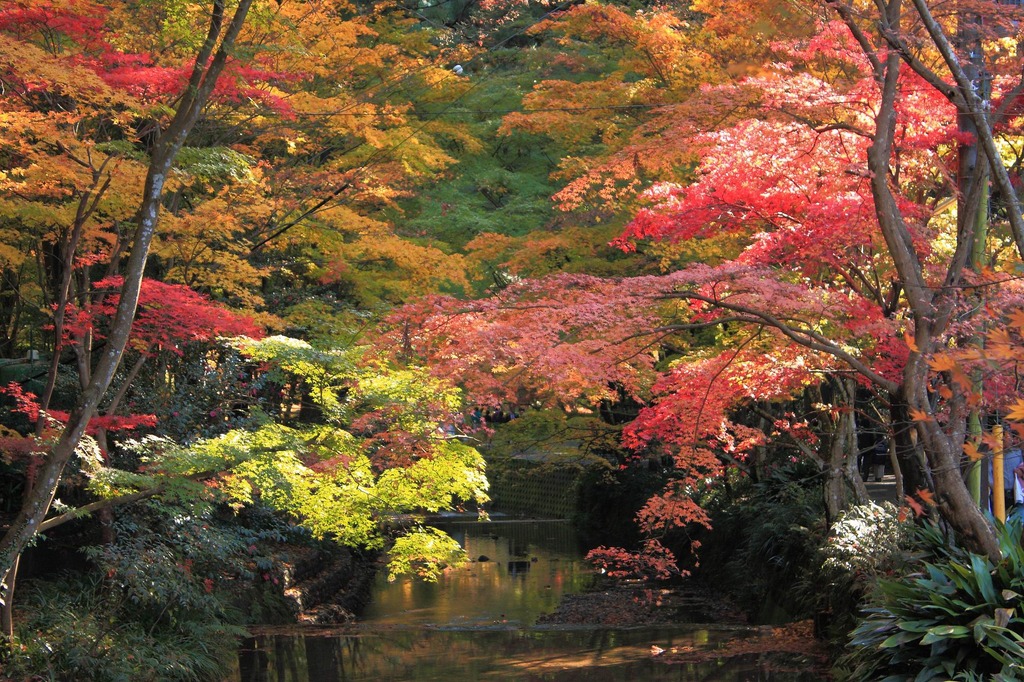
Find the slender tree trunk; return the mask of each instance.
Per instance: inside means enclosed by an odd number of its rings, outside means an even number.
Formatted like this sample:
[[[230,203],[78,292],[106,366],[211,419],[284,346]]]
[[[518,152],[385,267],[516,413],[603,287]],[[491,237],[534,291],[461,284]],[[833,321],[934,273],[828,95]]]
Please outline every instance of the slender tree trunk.
[[[852,380],[840,377],[832,381],[835,397],[833,402],[839,413],[832,426],[832,435],[825,464],[825,502],[828,519],[830,523],[853,504],[861,504],[867,501],[868,495],[857,465],[857,441],[854,404],[855,386],[851,386]]]
[[[104,176],[106,167],[111,157],[108,157],[99,168],[93,167],[90,162],[78,161],[92,171],[92,184],[82,195],[79,200],[73,225],[66,239],[54,247],[60,250],[59,281],[55,293],[56,309],[54,313],[53,342],[54,350],[44,390],[40,400],[40,416],[36,424],[36,435],[41,437],[46,423],[45,411],[49,409],[60,363],[60,350],[63,337],[65,317],[70,300],[74,266],[74,257],[86,223],[98,207],[98,203],[110,185],[111,179],[109,175]]]
[[[858,505],[868,502],[870,498],[858,467],[858,438],[856,400],[857,385],[854,379],[848,377],[841,379],[845,402],[849,407],[848,411],[843,415],[842,424],[846,432],[846,450],[843,454],[844,480],[847,490],[852,491],[850,503]]]
[[[22,308],[22,300],[19,294],[21,283],[21,272],[17,269],[10,267],[5,267],[0,274],[0,331],[0,357],[9,358],[13,357],[17,343],[17,336]]]
[[[132,366],[124,380],[104,410],[103,414],[107,416],[114,415],[129,389],[131,385],[137,377],[148,356],[151,345],[143,350],[136,361]],[[96,438],[99,446],[104,453],[109,453],[109,445],[106,429],[97,429]]]
[[[901,464],[896,454],[895,439],[887,435],[886,439],[888,443],[889,454],[894,473],[895,487],[896,487],[895,496],[897,500],[901,502],[905,499],[906,491],[903,472]]]
[[[846,474],[847,430],[844,425],[846,414],[841,414],[835,425],[828,451],[824,469],[825,476],[824,492],[827,520],[830,525],[835,522],[840,513],[849,507],[846,484]]]

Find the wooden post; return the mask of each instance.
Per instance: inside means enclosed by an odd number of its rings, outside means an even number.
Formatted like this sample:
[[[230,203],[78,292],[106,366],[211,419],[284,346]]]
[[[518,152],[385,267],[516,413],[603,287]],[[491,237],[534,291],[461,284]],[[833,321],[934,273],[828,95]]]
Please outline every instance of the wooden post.
[[[993,514],[1001,522],[1005,522],[1006,516],[1004,474],[1003,427],[996,425],[993,429],[993,439],[995,443],[992,462],[993,478],[992,492],[993,496]]]

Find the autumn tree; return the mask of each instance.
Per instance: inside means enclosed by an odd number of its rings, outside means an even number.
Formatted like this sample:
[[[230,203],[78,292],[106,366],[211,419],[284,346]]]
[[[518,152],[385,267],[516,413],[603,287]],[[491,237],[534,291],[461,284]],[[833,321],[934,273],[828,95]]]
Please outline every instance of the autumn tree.
[[[441,141],[449,137],[473,141],[459,126],[435,119],[430,109],[442,109],[468,86],[443,64],[442,49],[432,43],[430,31],[410,31],[416,22],[389,4],[363,15],[344,5],[308,7],[283,2],[259,38],[264,44],[277,46],[267,52],[267,66],[295,77],[276,85],[276,92],[288,105],[290,113],[249,124],[244,149],[264,162],[260,172],[265,182],[273,184],[273,204],[266,216],[248,222],[245,238],[250,247],[249,263],[263,268],[275,289],[302,287],[318,294],[317,308],[308,300],[272,296],[271,307],[284,318],[294,317],[296,330],[332,308],[354,326],[359,322],[356,313],[395,304],[413,293],[422,293],[450,279],[458,284],[465,268],[460,258],[424,239],[397,231],[393,218],[401,215],[400,202],[454,162]]]
[[[272,396],[246,408],[250,413],[246,423],[184,445],[154,434],[128,444],[144,462],[137,472],[102,466],[89,471],[89,486],[99,501],[42,522],[48,528],[103,506],[150,497],[168,496],[168,504],[217,502],[238,507],[258,503],[265,505],[307,528],[314,536],[356,548],[381,550],[393,539],[391,574],[412,573],[435,579],[444,568],[465,558],[456,542],[436,529],[419,524],[403,529],[389,523],[396,515],[431,513],[471,505],[475,508],[487,501],[483,458],[475,449],[445,434],[441,425],[452,422],[463,404],[458,390],[416,369],[394,369],[366,360],[364,348],[320,349],[298,339],[277,336],[261,339],[238,337],[229,342],[248,362],[259,366],[251,381],[264,374],[283,382],[304,382],[320,416],[314,423],[289,419],[291,411],[274,404],[288,397]]]
[[[799,322],[759,300],[736,298],[736,281],[721,281],[714,290],[679,292],[679,296],[777,328],[800,345],[834,355],[890,395],[898,433],[910,433],[898,425],[910,421],[927,458],[928,470],[912,477],[912,487],[934,486],[939,510],[971,548],[998,553],[991,530],[967,494],[960,471],[967,416],[963,381],[949,384],[937,402],[934,395],[934,356],[962,335],[953,320],[963,322],[972,280],[965,267],[971,250],[981,189],[980,175],[958,193],[947,150],[955,148],[957,112],[983,125],[977,134],[995,177],[1007,173],[991,142],[993,124],[980,118],[970,85],[955,68],[956,59],[947,59],[955,87],[924,66],[924,56],[899,41],[900,27],[917,19],[929,28],[932,49],[942,52],[949,44],[922,3],[916,3],[917,17],[904,17],[892,6],[880,37],[861,27],[850,7],[836,6],[850,37],[846,39],[836,27],[829,29],[840,47],[826,54],[846,65],[845,74],[852,66],[866,75],[860,80],[828,83],[818,74],[811,90],[800,83],[811,76],[807,72],[781,76],[780,88],[764,88],[771,106],[796,119],[789,129],[809,141],[801,145],[794,137],[776,138],[781,148],[815,161],[801,167],[812,173],[821,172],[823,159],[814,152],[833,139],[842,143],[828,157],[849,160],[847,169],[795,181],[796,164],[776,176],[774,163],[758,168],[773,189],[755,197],[747,181],[708,176],[637,219],[627,236],[686,238],[716,225],[765,226],[742,258],[765,268],[787,263],[813,267],[819,278],[827,265],[847,293],[828,303],[828,319],[837,321],[837,308],[864,296],[874,312],[857,321],[891,326],[889,331],[874,330],[876,354],[899,345],[900,325],[904,325],[909,352],[898,352],[865,365],[868,355],[852,354],[836,343],[836,335]],[[789,186],[805,197],[842,176],[867,179],[844,190],[832,188],[798,212],[793,204],[768,207],[765,202],[785,197]],[[813,219],[817,209],[844,216],[840,244],[814,232],[816,223],[827,229],[829,221]],[[935,197],[952,196],[959,200],[955,224],[934,208]],[[867,252],[881,255],[867,272],[862,264],[835,263],[835,258],[860,257]],[[911,441],[899,442],[908,475],[916,473]],[[1015,195],[1008,193],[1010,233],[1019,217]],[[803,56],[822,56],[820,38]],[[842,103],[830,93],[837,84],[843,93]],[[729,186],[743,191],[736,198],[726,193]],[[922,174],[909,163],[918,156]],[[848,108],[860,96],[861,108]],[[914,107],[930,101],[917,115]],[[828,254],[816,249],[827,243]],[[772,273],[763,269],[756,280]],[[835,205],[851,198],[853,205]]]
[[[390,4],[363,14],[344,4],[267,3],[258,5],[260,21],[244,24],[250,5],[214,2],[208,13],[161,3],[139,6],[43,1],[19,3],[0,12],[0,29],[7,38],[0,49],[5,106],[2,174],[4,281],[14,302],[4,312],[10,348],[19,344],[18,332],[36,321],[24,319],[23,301],[37,299],[44,319],[52,309],[53,362],[40,413],[62,418],[68,424],[2,544],[2,570],[41,526],[62,470],[83,433],[116,418],[145,367],[160,359],[165,370],[181,368],[173,358],[187,346],[210,342],[215,333],[253,332],[250,319],[331,342],[348,341],[374,311],[439,286],[463,286],[464,260],[430,240],[396,234],[389,216],[401,211],[398,201],[452,162],[441,141],[473,137],[417,108],[418,104],[445,104],[468,88],[466,80],[455,77],[433,32],[410,30],[416,22]],[[66,416],[50,405],[58,364],[73,354],[83,393],[78,407]],[[400,453],[408,439],[396,438],[384,451]],[[101,395],[113,380],[118,390],[104,403]],[[231,315],[216,302],[228,303],[245,314]],[[114,374],[124,352],[133,363]]]
[[[119,305],[107,337],[107,346],[57,442],[47,455],[36,482],[26,496],[21,510],[0,541],[0,572],[7,576],[24,547],[31,541],[48,512],[65,466],[76,450],[113,377],[127,343],[136,309],[149,248],[156,230],[163,191],[176,157],[210,97],[233,51],[251,5],[250,0],[244,0],[230,8],[218,0],[209,8],[207,30],[195,54],[192,66],[174,104],[173,113],[151,131],[156,140],[152,146],[135,218],[135,227],[124,269]],[[60,29],[67,23],[45,16],[37,30],[43,40],[72,40],[76,37]],[[40,85],[43,92],[53,97],[73,96],[77,88],[66,91],[45,78]],[[51,116],[59,117],[67,105],[38,114],[42,119]],[[14,39],[18,47],[31,44],[21,39]],[[89,209],[89,202],[82,205],[85,211]]]
[[[412,351],[421,341],[452,374],[460,361],[474,391],[484,388],[478,370],[486,370],[504,391],[544,372],[571,347],[634,364],[638,334],[648,338],[652,350],[671,335],[721,327],[723,348],[697,386],[689,379],[706,358],[682,359],[656,387],[656,400],[627,431],[635,445],[663,447],[687,461],[700,462],[709,437],[721,418],[759,398],[744,392],[745,378],[730,384],[728,377],[750,358],[781,390],[762,396],[770,401],[819,381],[822,374],[856,376],[887,402],[908,493],[931,499],[968,546],[991,554],[997,551],[990,527],[967,494],[960,471],[968,413],[978,400],[942,356],[1012,302],[1008,273],[1016,260],[1019,209],[995,135],[1014,134],[986,114],[938,22],[921,2],[905,17],[897,5],[870,20],[854,7],[831,2],[822,14],[809,7],[807,16],[818,20],[815,32],[773,44],[776,61],[739,81],[701,92],[704,99],[730,112],[708,131],[681,115],[659,142],[671,153],[688,154],[695,163],[691,173],[652,184],[641,198],[647,201],[618,241],[625,248],[650,249],[672,273],[664,276],[585,283],[557,278],[511,287],[484,303],[434,302],[424,317],[408,318],[391,332],[398,347]],[[967,141],[959,121],[965,116],[975,121],[980,156],[990,167],[1006,217],[1005,230],[977,248],[974,240],[983,173],[960,185],[955,150]],[[1002,75],[993,82],[994,100],[1012,112],[1016,96],[1013,56],[1001,51],[991,63]],[[978,277],[967,268],[972,249],[990,247],[992,270]],[[602,373],[587,374],[592,386],[622,379],[612,359]],[[839,469],[849,488],[858,489],[848,444]],[[981,286],[992,294],[988,308],[972,304],[972,291]],[[527,340],[519,337],[535,317],[544,331]],[[831,443],[840,443],[849,421],[838,420]],[[580,287],[609,295],[581,303]],[[600,322],[587,329],[572,321],[577,314]],[[930,36],[925,42],[908,37],[918,28]],[[589,357],[575,360],[581,369],[597,366]],[[683,501],[689,493],[684,483],[673,498]],[[544,386],[556,394],[562,384],[556,379]],[[642,178],[635,165],[622,179]],[[461,328],[461,314],[479,331]],[[597,175],[580,187],[598,186]]]
[[[1019,258],[1024,252],[1020,204],[994,137],[1004,112],[990,116],[986,89],[978,84],[983,73],[971,71],[983,57],[974,51],[982,41],[962,40],[958,57],[950,37],[960,23],[984,23],[998,31],[1007,29],[1005,9],[988,3],[962,9],[946,19],[944,27],[925,2],[914,2],[914,13],[905,16],[898,5],[873,18],[879,20],[877,37],[866,31],[849,5],[837,4],[834,8],[869,61],[880,99],[868,161],[878,224],[906,293],[906,304],[914,324],[914,336],[902,375],[902,389],[910,409],[916,413],[916,430],[927,456],[940,510],[970,547],[996,557],[1000,554],[991,529],[966,497],[958,465],[963,450],[968,391],[962,381],[946,379],[945,403],[940,412],[931,397],[930,370],[938,368],[935,357],[952,334],[958,304],[963,303],[959,287],[971,284],[966,265],[985,242],[974,238],[981,228],[977,218],[989,171],[1006,209],[1006,225]],[[898,157],[899,72],[907,68],[952,102],[960,119],[969,121],[978,146],[977,163],[960,163],[956,244],[942,279],[930,280],[922,276],[925,255],[911,238],[912,229],[893,192],[892,169]],[[1012,57],[993,60],[992,67],[1014,73],[1001,83],[1002,100],[1011,107],[1020,83]],[[928,36],[925,53],[908,43],[907,32],[922,27]]]

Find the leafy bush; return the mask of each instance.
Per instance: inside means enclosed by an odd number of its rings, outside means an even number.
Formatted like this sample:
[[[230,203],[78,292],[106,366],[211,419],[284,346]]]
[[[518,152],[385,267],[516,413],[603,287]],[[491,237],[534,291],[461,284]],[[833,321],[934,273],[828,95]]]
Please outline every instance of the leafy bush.
[[[200,680],[222,679],[239,637],[246,634],[240,623],[271,620],[288,612],[279,589],[271,587],[273,561],[268,552],[279,542],[308,542],[308,534],[283,523],[265,510],[250,506],[237,515],[200,505],[191,511],[181,506],[151,500],[125,511],[113,525],[116,541],[84,550],[96,568],[86,575],[68,573],[55,580],[28,581],[18,593],[16,641],[18,645],[0,665],[0,669],[12,679],[90,680],[98,682]]]
[[[1002,558],[998,563],[951,545],[939,530],[931,525],[918,530],[917,537],[929,560],[921,562],[919,571],[898,579],[882,579],[866,610],[866,615],[851,635],[850,652],[840,662],[837,670],[841,679],[909,681],[988,679],[1006,681],[1024,678],[1024,620],[1019,612],[1024,586],[1024,548],[1021,544],[1021,524],[1014,522],[999,529]]]
[[[388,566],[388,580],[392,582],[400,575],[415,575],[429,582],[436,582],[446,567],[464,564],[467,560],[466,553],[457,541],[441,531],[430,527],[417,526],[409,532],[397,538],[391,551],[391,559]]]
[[[61,580],[33,585],[24,590],[17,649],[7,652],[7,658],[0,666],[11,679],[88,680],[95,682],[132,682],[216,679],[224,674],[224,667],[242,630],[208,618],[202,613],[187,615],[179,612],[176,617],[150,622],[126,617],[131,609],[127,593],[109,589],[106,582],[94,577],[67,575]]]
[[[914,522],[890,502],[872,503],[853,507],[843,513],[833,526],[822,550],[821,571],[821,587],[818,604],[819,613],[828,614],[828,619],[819,623],[827,628],[829,639],[842,641],[847,633],[855,627],[859,611],[865,599],[880,578],[888,577],[905,572],[913,557],[911,550],[914,544]]]
[[[853,577],[868,577],[885,575],[906,562],[908,548],[914,533],[913,521],[890,502],[870,503],[853,507],[846,511],[833,526],[823,551],[824,556],[823,567],[828,574],[847,574]]]

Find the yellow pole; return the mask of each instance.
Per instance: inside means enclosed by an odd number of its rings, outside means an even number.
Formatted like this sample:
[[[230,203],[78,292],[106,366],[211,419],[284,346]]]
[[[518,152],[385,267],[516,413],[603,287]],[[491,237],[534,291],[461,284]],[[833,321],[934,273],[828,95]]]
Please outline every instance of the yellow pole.
[[[1003,428],[998,425],[993,428],[993,438],[996,446],[993,455],[993,483],[992,487],[993,501],[993,513],[1000,522],[1005,522],[1006,516],[1004,481]]]

